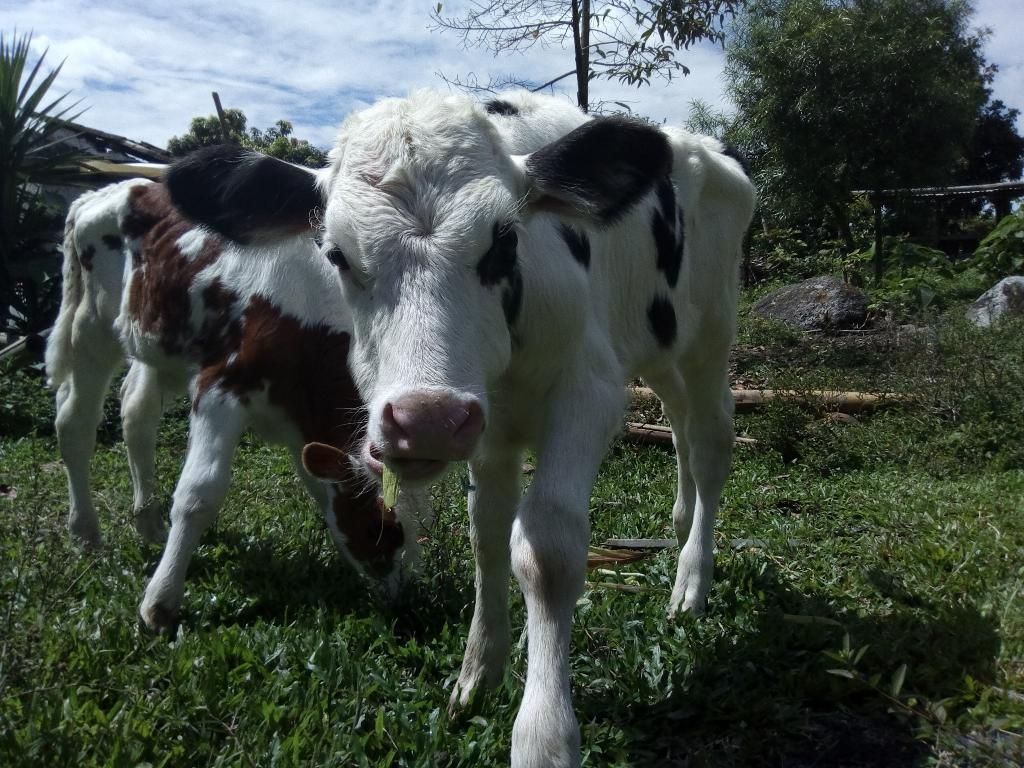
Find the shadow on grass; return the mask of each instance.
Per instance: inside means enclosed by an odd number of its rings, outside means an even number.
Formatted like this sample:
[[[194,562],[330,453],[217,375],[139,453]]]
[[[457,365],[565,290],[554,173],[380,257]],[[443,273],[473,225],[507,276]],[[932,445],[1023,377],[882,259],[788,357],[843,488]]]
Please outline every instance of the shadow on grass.
[[[191,561],[186,582],[191,593],[182,606],[181,622],[195,626],[232,625],[247,626],[259,622],[281,623],[296,620],[311,609],[325,609],[337,615],[352,615],[360,618],[382,616],[393,624],[393,632],[399,641],[410,639],[424,640],[437,636],[445,625],[462,621],[465,606],[472,604],[472,584],[443,573],[409,580],[394,600],[385,597],[377,582],[358,574],[331,545],[310,542],[302,549],[284,551],[269,540],[256,540],[246,534],[230,530],[217,530],[206,535]],[[162,552],[154,549],[148,553],[147,576],[151,578]],[[237,599],[212,600],[219,585],[228,586]]]
[[[881,673],[880,687],[887,690],[892,671],[905,662],[908,670],[904,691],[929,700],[947,699],[962,690],[965,676],[992,682],[1000,647],[997,624],[968,603],[931,604],[907,592],[896,599],[890,612],[867,615],[837,609],[822,596],[794,593],[770,567],[751,584],[751,589],[764,594],[770,607],[745,627],[731,620],[732,606],[712,606],[707,617],[690,621],[698,637],[703,634],[695,622],[721,622],[729,628],[702,647],[699,639],[693,643],[696,659],[682,665],[671,696],[652,705],[633,704],[609,711],[609,699],[581,696],[577,702],[582,719],[611,722],[626,733],[634,766],[739,767],[782,766],[786,768],[882,768],[924,765],[930,751],[915,737],[915,722],[891,713],[887,699],[861,683],[829,674],[826,669],[843,666],[822,653],[841,649],[844,632],[849,634],[853,650],[869,645],[856,668],[864,674]],[[735,560],[715,575],[724,582],[743,584],[743,574],[728,573]],[[815,617],[811,622],[793,617]]]

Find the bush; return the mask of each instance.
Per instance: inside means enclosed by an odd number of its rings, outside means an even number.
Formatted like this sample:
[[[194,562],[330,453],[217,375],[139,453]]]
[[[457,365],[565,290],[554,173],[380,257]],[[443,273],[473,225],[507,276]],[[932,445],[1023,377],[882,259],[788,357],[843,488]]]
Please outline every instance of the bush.
[[[994,282],[1006,276],[1024,274],[1024,208],[1003,218],[992,232],[981,241],[971,261],[971,266],[988,278],[989,282]]]
[[[835,240],[823,240],[815,245],[813,235],[794,227],[784,227],[765,231],[757,230],[752,234],[747,271],[755,281],[769,280],[797,281],[825,274],[837,274],[848,275],[855,266],[849,256],[845,255],[842,244]]]
[[[943,251],[911,242],[904,236],[886,238],[884,246],[888,265],[881,284],[872,290],[873,308],[890,313],[898,319],[906,319],[931,310],[945,310],[956,300],[973,299],[984,286],[984,277],[970,266],[957,268]],[[865,252],[866,260],[874,259],[874,247]]]

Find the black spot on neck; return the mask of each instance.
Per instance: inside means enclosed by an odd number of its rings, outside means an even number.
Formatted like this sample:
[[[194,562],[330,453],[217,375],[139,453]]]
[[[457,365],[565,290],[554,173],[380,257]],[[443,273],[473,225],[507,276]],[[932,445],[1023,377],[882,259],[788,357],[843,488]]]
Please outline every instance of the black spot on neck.
[[[652,300],[647,312],[649,324],[652,333],[661,347],[668,348],[674,343],[677,333],[677,321],[675,312],[671,302],[668,298],[657,296]]]
[[[729,157],[737,161],[743,170],[748,179],[751,178],[751,168],[747,159],[737,148],[729,144],[725,144],[721,154]]]
[[[589,268],[591,256],[591,252],[589,240],[585,232],[581,232],[570,226],[564,223],[559,223],[559,232],[575,260],[585,268]]]
[[[492,287],[504,280],[511,280],[516,272],[518,238],[515,229],[511,227],[502,228],[499,224],[495,222],[492,232],[492,245],[477,264],[477,271],[481,284],[485,287]]]
[[[508,101],[498,99],[494,99],[485,103],[485,109],[490,114],[495,114],[503,116],[515,116],[519,115],[519,109]]]
[[[107,234],[108,235],[103,235],[101,239],[108,249],[115,251],[120,251],[123,245],[123,241],[121,237],[117,235]]]
[[[670,287],[674,288],[678,280],[681,262],[676,259],[677,253],[681,253],[677,248],[677,243],[674,228],[663,216],[660,210],[654,210],[652,216],[652,233],[655,243],[657,259],[657,268],[663,272]]]
[[[675,214],[676,206],[675,192],[674,185],[670,177],[664,176],[658,183],[656,189],[659,206],[662,215],[667,222],[672,222]]]

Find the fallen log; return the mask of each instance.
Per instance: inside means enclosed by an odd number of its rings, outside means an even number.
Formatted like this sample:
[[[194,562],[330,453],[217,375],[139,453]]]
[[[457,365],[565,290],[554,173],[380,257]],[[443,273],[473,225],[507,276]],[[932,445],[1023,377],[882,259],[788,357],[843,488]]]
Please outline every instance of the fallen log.
[[[670,427],[654,424],[634,422],[626,422],[624,438],[630,442],[664,444],[672,445],[672,433]],[[736,436],[735,444],[739,446],[756,446],[759,442],[753,438]]]
[[[866,411],[890,403],[905,402],[910,399],[905,395],[897,393],[882,393],[876,394],[853,391],[811,390],[806,391],[763,389],[753,390],[732,390],[736,413],[748,413],[767,403],[780,400],[804,403],[843,413],[856,413]],[[657,400],[656,394],[649,387],[631,387],[631,393],[635,399],[645,401]]]

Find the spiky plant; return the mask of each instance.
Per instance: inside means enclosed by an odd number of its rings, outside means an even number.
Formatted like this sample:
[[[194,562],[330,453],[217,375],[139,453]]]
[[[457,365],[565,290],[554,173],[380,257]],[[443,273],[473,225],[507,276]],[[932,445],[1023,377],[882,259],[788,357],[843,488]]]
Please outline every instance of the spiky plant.
[[[39,330],[47,321],[47,278],[39,272],[40,263],[53,252],[54,231],[59,229],[60,212],[47,205],[41,191],[44,185],[70,183],[76,174],[79,155],[60,146],[58,131],[80,116],[79,102],[67,103],[67,92],[49,101],[48,94],[64,63],[43,75],[46,50],[29,69],[32,34],[6,36],[0,33],[0,330]]]

